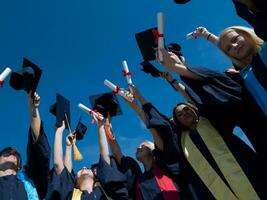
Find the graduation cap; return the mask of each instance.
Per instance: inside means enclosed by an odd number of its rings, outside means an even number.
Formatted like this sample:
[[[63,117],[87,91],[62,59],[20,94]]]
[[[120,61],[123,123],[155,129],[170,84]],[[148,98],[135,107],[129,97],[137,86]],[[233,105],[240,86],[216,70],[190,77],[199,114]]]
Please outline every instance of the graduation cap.
[[[145,61],[141,63],[142,67],[142,68],[141,70],[148,74],[150,74],[154,77],[160,77],[162,73],[160,70],[159,70],[153,65],[149,62],[147,61]]]
[[[190,1],[191,0],[175,0],[173,1],[177,4],[184,4]]]
[[[56,103],[51,106],[50,107],[50,113],[56,116],[56,127],[60,127],[62,124],[63,119],[65,121],[65,125],[67,129],[70,129],[70,101],[66,99],[66,98],[61,95],[57,93],[56,96]]]
[[[107,93],[96,95],[90,96],[89,98],[92,105],[93,109],[97,110],[97,112],[101,113],[105,118],[108,116],[108,112],[112,118],[114,116],[121,115],[122,113],[122,111],[119,104],[117,97],[113,95],[112,91],[111,93]]]
[[[182,51],[182,49],[180,45],[176,43],[171,43],[167,45],[167,49],[175,54],[180,57],[181,56],[183,56],[181,49]]]
[[[82,140],[87,130],[87,128],[81,121],[80,119],[76,127],[75,132],[76,140]]]
[[[157,27],[154,27],[141,32],[135,34],[135,37],[139,48],[141,52],[142,56],[145,61],[149,61],[154,60],[156,59],[155,52],[156,54],[156,50],[158,47],[158,43],[157,45],[158,39],[158,34]]]
[[[12,72],[10,80],[10,86],[16,90],[20,90],[22,89],[26,91],[28,94],[31,90],[32,91],[33,95],[36,90],[40,79],[41,77],[42,71],[37,65],[33,63],[29,60],[27,58],[23,58],[23,60],[22,69],[18,71],[14,72]]]

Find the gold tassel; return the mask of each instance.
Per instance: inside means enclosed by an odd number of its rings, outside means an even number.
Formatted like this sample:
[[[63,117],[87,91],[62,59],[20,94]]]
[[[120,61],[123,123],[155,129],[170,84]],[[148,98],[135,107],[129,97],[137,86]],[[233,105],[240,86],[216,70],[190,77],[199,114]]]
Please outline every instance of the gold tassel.
[[[83,157],[79,150],[78,149],[75,143],[73,145],[74,159],[74,160],[78,160],[79,161],[83,159]]]

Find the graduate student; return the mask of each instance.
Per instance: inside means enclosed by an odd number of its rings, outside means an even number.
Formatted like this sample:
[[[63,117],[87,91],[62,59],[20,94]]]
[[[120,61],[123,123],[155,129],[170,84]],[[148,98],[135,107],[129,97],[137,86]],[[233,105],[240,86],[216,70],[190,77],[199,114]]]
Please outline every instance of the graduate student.
[[[70,129],[69,125],[70,123],[69,101],[61,95],[61,98],[57,98],[56,106],[59,111],[57,114],[57,121],[62,118],[62,123],[56,127],[54,145],[54,167],[51,172],[50,176],[49,189],[46,199],[65,200],[69,199],[72,200],[102,200],[109,199],[109,197],[116,199],[128,199],[128,192],[125,188],[126,180],[125,176],[117,170],[111,166],[111,162],[108,153],[108,148],[105,133],[103,129],[103,123],[97,121],[97,126],[99,139],[100,159],[95,170],[85,167],[81,169],[75,174],[72,168],[72,148],[76,141],[76,133],[70,133],[66,138],[66,147],[64,159],[63,158],[62,140],[64,128]],[[100,184],[96,184],[96,179],[99,179]],[[65,122],[68,124],[66,128]],[[93,172],[96,171],[96,174]]]
[[[206,28],[202,27],[197,28],[195,38],[203,37],[217,46],[232,60],[234,67],[222,73],[207,69],[191,68],[188,71],[186,67],[183,68],[190,73],[182,75],[179,70],[175,72],[181,75],[184,82],[197,92],[198,98],[204,104],[209,105],[214,104],[227,106],[231,105],[228,109],[232,110],[231,115],[236,116],[234,124],[242,129],[251,142],[259,157],[262,161],[264,165],[267,165],[266,157],[267,153],[266,147],[267,141],[266,135],[261,133],[266,129],[267,119],[267,84],[266,79],[267,73],[266,59],[267,55],[266,40],[267,27],[264,21],[266,17],[266,3],[259,1],[244,0],[244,1],[235,0],[234,2],[237,13],[254,27],[254,31],[249,28],[238,26],[229,27],[222,31],[219,37],[209,32]],[[178,66],[180,63],[173,60],[173,64]],[[205,81],[200,81],[200,78]]]
[[[106,127],[106,133],[111,136],[108,139],[113,156],[115,157],[119,165],[119,169],[127,176],[127,186],[131,196],[134,199],[143,200],[147,199],[151,200],[162,199],[192,199],[188,190],[186,190],[183,184],[183,178],[180,174],[179,154],[176,154],[175,147],[173,144],[172,139],[159,135],[156,130],[150,129],[154,140],[154,142],[148,141],[146,140],[140,144],[136,151],[136,159],[142,164],[144,171],[141,170],[137,162],[132,157],[124,156],[116,139],[113,133],[110,125]],[[128,105],[136,112],[143,122],[146,122],[146,117],[141,107],[137,104],[128,102],[125,100]],[[145,104],[146,100],[138,93],[134,92],[135,99]]]
[[[43,199],[47,191],[48,174],[49,170],[50,154],[50,147],[45,133],[43,127],[43,123],[41,120],[39,112],[40,98],[35,92],[41,75],[41,71],[39,67],[24,57],[23,64],[23,69],[12,73],[11,77],[18,87],[17,89],[24,89],[28,94],[28,99],[30,119],[30,126],[28,135],[27,154],[27,163],[23,168],[22,161],[19,151],[13,147],[8,147],[1,150],[0,155],[0,199],[6,200],[13,199],[19,199],[23,200],[30,199],[32,200]]]
[[[29,94],[29,108],[31,119],[31,123],[29,131],[27,150],[27,163],[22,169],[22,160],[19,152],[13,147],[8,147],[1,150],[0,155],[0,199],[39,199],[43,198],[46,193],[47,187],[47,180],[49,169],[50,151],[50,147],[46,136],[44,132],[38,109],[40,101],[40,97],[36,94],[34,96],[35,100],[32,99],[31,94]]]

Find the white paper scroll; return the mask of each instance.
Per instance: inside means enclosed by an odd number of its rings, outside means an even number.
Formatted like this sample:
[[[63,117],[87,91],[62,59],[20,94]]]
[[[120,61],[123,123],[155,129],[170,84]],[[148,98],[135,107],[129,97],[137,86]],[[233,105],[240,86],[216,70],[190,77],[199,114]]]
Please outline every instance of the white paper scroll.
[[[0,86],[3,85],[5,79],[12,71],[8,66],[0,75]]]
[[[160,50],[162,48],[164,48],[164,16],[162,12],[158,12],[160,13],[157,13],[157,25],[159,37],[158,40],[158,53],[159,61],[162,62],[163,62],[163,56]]]
[[[126,90],[123,88],[121,88],[115,85],[111,82],[107,80],[106,81],[105,79],[104,84],[112,90],[115,94],[119,94],[120,95],[127,100],[131,102],[133,102],[134,99],[130,92]]]
[[[103,119],[104,121],[104,119],[103,115],[97,112],[96,112],[93,110],[80,103],[79,102],[78,106],[80,109],[91,115],[96,117],[98,119],[102,121]]]
[[[128,65],[126,60],[122,61],[124,76],[126,77],[127,81],[127,82],[129,86],[133,84],[132,82],[131,75],[130,71],[129,70]],[[133,93],[132,89],[131,88],[130,86],[129,88],[130,92]]]
[[[196,32],[194,31],[192,32],[191,32],[186,35],[186,39],[190,39],[194,38],[194,36]]]

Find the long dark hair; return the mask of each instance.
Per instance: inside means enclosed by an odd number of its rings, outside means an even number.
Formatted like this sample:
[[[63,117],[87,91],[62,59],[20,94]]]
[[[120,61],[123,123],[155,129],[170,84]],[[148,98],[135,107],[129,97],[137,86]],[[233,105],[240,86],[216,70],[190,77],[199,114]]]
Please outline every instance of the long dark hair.
[[[181,105],[185,105],[193,109],[197,115],[198,119],[199,117],[199,112],[197,107],[191,103],[187,102],[181,102],[179,103],[174,107],[172,112],[173,120],[176,126],[177,126],[183,130],[187,130],[189,128],[184,126],[179,122],[179,121],[176,116],[176,108]]]

